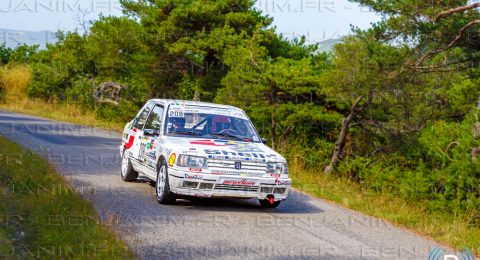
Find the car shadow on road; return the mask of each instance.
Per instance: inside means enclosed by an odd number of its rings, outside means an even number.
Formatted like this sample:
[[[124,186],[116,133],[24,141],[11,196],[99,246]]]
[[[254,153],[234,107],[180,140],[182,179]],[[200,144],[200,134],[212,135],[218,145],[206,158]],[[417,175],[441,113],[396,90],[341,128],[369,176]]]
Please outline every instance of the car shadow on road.
[[[305,195],[292,191],[291,191],[290,196],[287,200],[282,202],[277,208],[271,209],[267,209],[261,208],[257,199],[237,199],[215,198],[187,198],[177,199],[176,203],[172,206],[183,207],[189,207],[191,210],[217,212],[250,212],[272,214],[302,214],[321,213],[324,211],[310,202],[311,198]]]
[[[247,212],[266,213],[270,214],[274,213],[279,214],[303,214],[320,213],[325,212],[317,206],[311,203],[312,198],[296,191],[290,191],[289,196],[286,201],[283,201],[277,208],[271,209],[265,209],[261,208],[257,199],[240,199],[218,198],[183,197],[183,198],[177,200],[173,206],[188,207],[193,210],[206,211],[231,212]],[[139,178],[138,182],[146,182],[153,188],[155,188],[155,183],[147,181]]]

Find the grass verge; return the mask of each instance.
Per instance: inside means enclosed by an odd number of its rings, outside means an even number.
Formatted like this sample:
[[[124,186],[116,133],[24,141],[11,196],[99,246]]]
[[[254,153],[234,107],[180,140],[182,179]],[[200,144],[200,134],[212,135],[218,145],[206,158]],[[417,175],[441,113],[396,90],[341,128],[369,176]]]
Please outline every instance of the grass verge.
[[[115,234],[105,226],[101,225],[98,217],[91,203],[85,200],[69,186],[63,178],[59,175],[39,156],[0,136],[0,202],[0,255],[1,259],[103,259],[134,258],[133,254]]]
[[[326,175],[316,172],[303,170],[293,167],[289,170],[293,182],[292,186],[311,195],[331,201],[343,206],[386,221],[395,225],[409,229],[420,235],[426,236],[432,238],[440,243],[453,247],[458,250],[464,250],[466,247],[478,256],[480,251],[480,227],[468,225],[469,221],[465,217],[455,216],[442,212],[431,212],[427,210],[427,206],[419,202],[408,202],[389,193],[385,192],[377,192],[366,189],[359,184],[345,177],[341,177],[333,175]]]
[[[123,130],[126,122],[106,122],[103,120],[97,118],[94,112],[82,110],[81,108],[76,105],[70,104],[62,104],[54,102],[49,102],[39,99],[22,98],[17,100],[14,102],[8,102],[0,103],[0,109],[12,112],[17,112],[51,119],[66,122],[79,124],[87,126],[105,129],[119,132]]]

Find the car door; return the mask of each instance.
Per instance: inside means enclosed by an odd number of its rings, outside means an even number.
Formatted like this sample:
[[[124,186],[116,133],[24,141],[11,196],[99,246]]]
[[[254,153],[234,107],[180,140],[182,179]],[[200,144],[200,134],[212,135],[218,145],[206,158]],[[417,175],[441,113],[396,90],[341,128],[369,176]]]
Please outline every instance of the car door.
[[[132,127],[135,134],[133,143],[129,150],[129,152],[132,164],[135,170],[143,172],[142,163],[141,146],[142,140],[144,137],[143,129],[148,116],[153,108],[155,104],[153,103],[147,103],[141,111],[137,116]]]
[[[143,130],[143,138],[140,139],[139,152],[139,160],[143,162],[144,170],[145,174],[149,175],[149,177],[156,178],[156,170],[157,156],[155,147],[158,145],[159,140],[163,123],[164,107],[158,104],[157,104],[150,113],[145,123]]]

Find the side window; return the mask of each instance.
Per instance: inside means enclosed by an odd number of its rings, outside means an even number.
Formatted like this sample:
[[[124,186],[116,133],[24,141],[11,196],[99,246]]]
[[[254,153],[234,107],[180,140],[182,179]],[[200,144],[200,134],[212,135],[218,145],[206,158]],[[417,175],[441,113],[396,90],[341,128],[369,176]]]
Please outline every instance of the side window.
[[[145,129],[151,129],[159,131],[161,130],[163,113],[164,113],[164,108],[160,106],[157,105],[150,114],[145,124],[144,130]]]
[[[143,127],[148,116],[154,104],[152,103],[151,103],[147,105],[139,115],[136,120],[134,127],[138,129],[143,129]]]

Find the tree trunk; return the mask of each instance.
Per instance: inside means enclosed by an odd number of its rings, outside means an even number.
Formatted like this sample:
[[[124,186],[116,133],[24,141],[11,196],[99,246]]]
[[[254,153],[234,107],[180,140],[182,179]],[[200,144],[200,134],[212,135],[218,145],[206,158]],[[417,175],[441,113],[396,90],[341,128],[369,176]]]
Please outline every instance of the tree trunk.
[[[342,124],[341,130],[337,140],[335,143],[335,146],[333,154],[329,165],[324,168],[324,173],[326,174],[330,173],[340,160],[340,157],[346,142],[346,137],[347,137],[351,122],[355,117],[358,112],[357,107],[359,103],[363,98],[363,96],[361,96],[354,102],[351,108],[350,113],[348,116],[343,119]]]
[[[201,101],[200,87],[198,82],[197,81],[196,86],[194,92],[193,102],[194,101]]]
[[[281,137],[280,138],[280,149],[283,155],[285,152],[287,144],[288,137],[291,130],[291,126],[288,126],[284,131]]]
[[[479,95],[478,99],[475,116],[475,119],[476,121],[473,126],[473,139],[476,140],[480,137],[480,123],[478,119],[478,114],[477,114],[480,110],[480,97]],[[472,160],[476,160],[477,159],[477,155],[480,154],[480,147],[473,147],[471,153]]]
[[[276,125],[275,114],[274,110],[272,110],[271,117],[271,137],[272,149],[275,149],[276,145]]]

